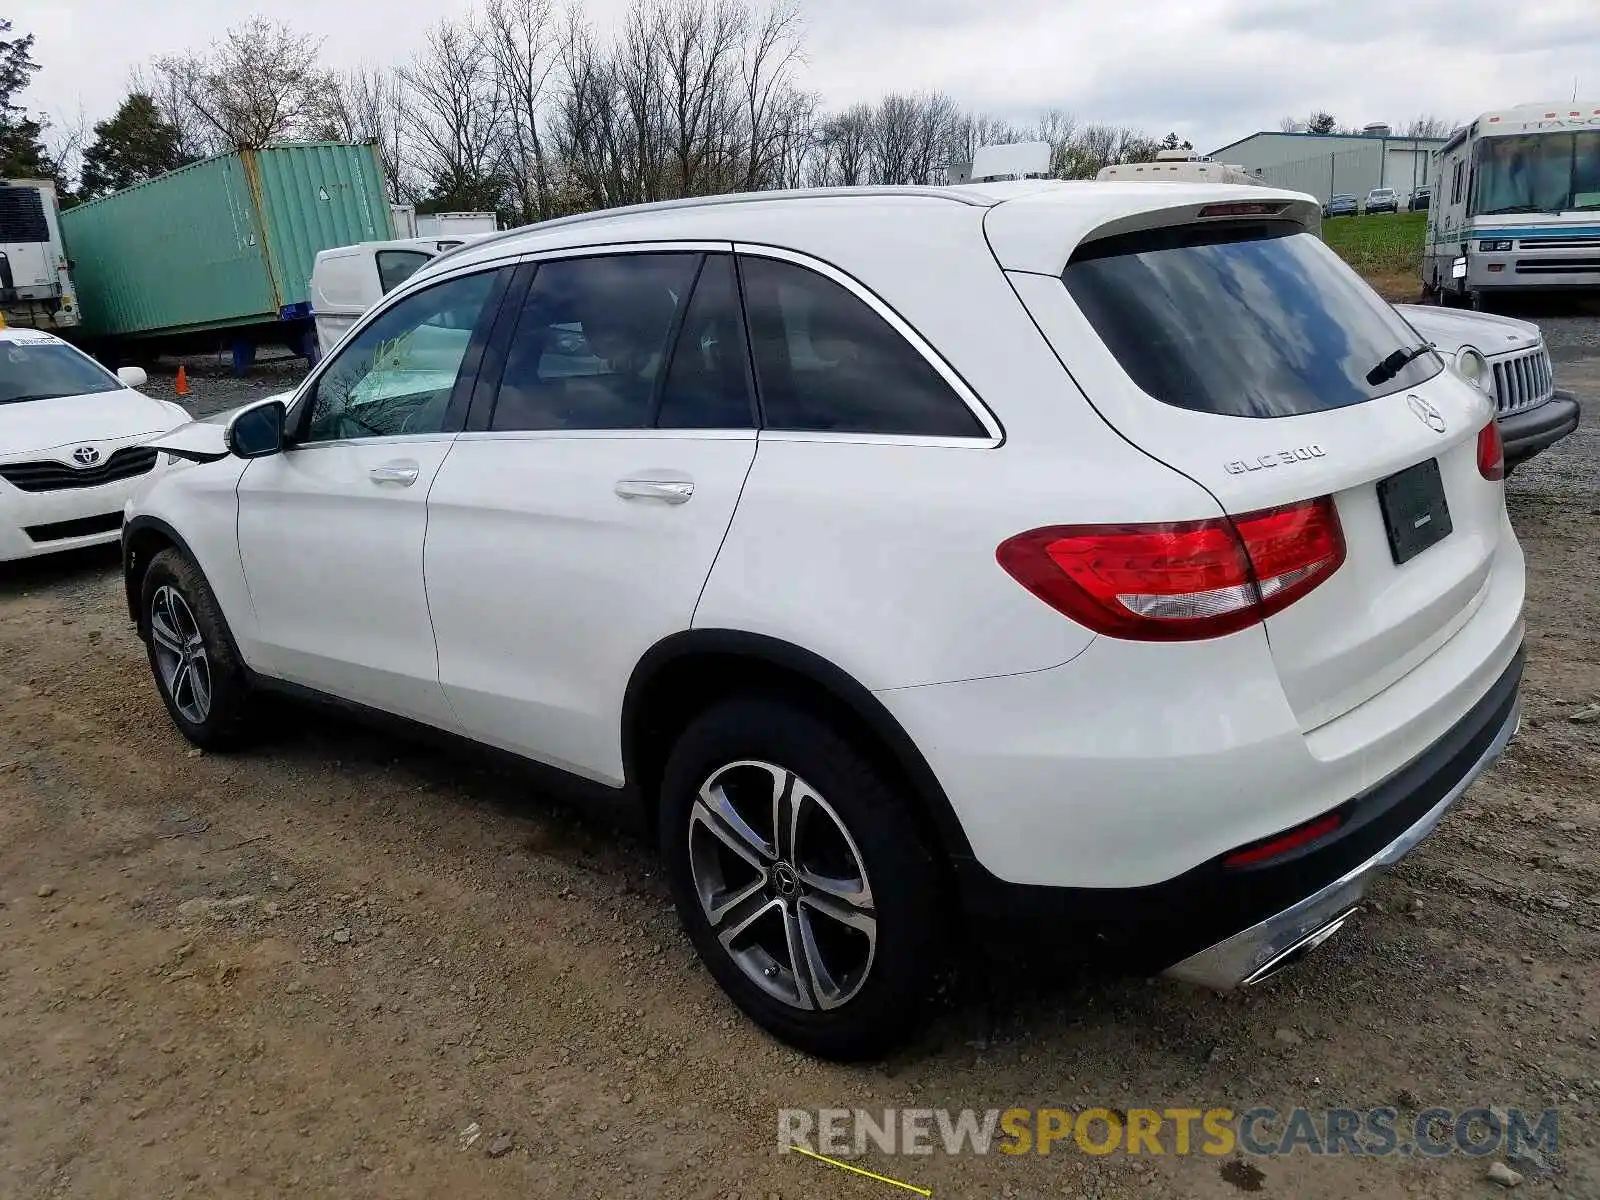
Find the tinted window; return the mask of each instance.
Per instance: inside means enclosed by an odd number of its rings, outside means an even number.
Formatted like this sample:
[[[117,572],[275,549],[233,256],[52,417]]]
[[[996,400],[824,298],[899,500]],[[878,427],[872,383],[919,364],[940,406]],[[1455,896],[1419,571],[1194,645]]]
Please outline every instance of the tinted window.
[[[731,255],[710,255],[704,262],[678,337],[661,398],[657,425],[669,428],[750,428],[753,420],[748,381],[746,345]]]
[[[375,261],[382,293],[386,294],[410,277],[431,259],[430,255],[415,251],[388,250],[376,252]]]
[[[694,254],[640,254],[550,261],[540,266],[527,295],[504,368],[490,427],[495,430],[626,429],[647,428],[679,307],[685,303],[700,257]]]
[[[305,439],[311,441],[439,432],[471,337],[493,287],[495,271],[456,278],[404,298],[363,329],[353,340],[343,346],[317,381]]]
[[[1322,241],[1293,224],[1243,227],[1187,227],[1096,242],[1078,252],[1063,277],[1075,301],[1126,372],[1147,394],[1176,407],[1231,416],[1274,417],[1339,408],[1419,384],[1443,368],[1435,354],[1424,354],[1391,376],[1370,384],[1366,376],[1397,349],[1414,345],[1418,338],[1391,307],[1379,299]]]
[[[122,384],[92,360],[73,348],[57,343],[18,340],[0,342],[0,404],[119,390]]]
[[[810,269],[772,259],[749,257],[741,259],[751,343],[766,426],[772,429],[970,437],[986,435],[984,428],[934,367],[890,325],[844,288]]]

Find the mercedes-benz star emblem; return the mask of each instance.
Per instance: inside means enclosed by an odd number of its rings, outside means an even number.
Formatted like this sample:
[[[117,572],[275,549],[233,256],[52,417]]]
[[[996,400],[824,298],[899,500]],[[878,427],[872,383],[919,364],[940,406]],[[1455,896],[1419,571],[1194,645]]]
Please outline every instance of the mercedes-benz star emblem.
[[[78,466],[85,467],[94,465],[100,461],[101,453],[95,446],[78,446],[72,453],[73,460]]]
[[[1444,417],[1433,404],[1415,395],[1408,395],[1407,403],[1412,412],[1425,424],[1437,433],[1443,434],[1446,430],[1447,424]]]

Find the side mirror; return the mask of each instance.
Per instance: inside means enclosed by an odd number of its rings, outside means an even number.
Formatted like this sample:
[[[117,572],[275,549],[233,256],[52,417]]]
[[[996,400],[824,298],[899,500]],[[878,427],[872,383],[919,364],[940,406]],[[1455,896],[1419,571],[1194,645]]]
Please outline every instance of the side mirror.
[[[224,435],[229,452],[240,458],[250,459],[274,455],[283,449],[286,409],[282,400],[272,400],[240,412],[230,422]]]
[[[145,386],[148,381],[148,374],[143,368],[135,366],[125,366],[118,369],[116,373],[118,379],[126,388],[135,389]]]

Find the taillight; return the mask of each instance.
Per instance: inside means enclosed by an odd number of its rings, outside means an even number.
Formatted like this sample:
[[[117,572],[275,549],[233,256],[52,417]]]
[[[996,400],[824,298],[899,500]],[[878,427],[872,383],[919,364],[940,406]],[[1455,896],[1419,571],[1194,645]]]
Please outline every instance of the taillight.
[[[1052,607],[1098,633],[1131,640],[1192,640],[1219,636],[1245,628],[1290,605],[1329,577],[1345,560],[1345,544],[1331,496],[1231,518],[1160,524],[1044,527],[1016,535],[997,547],[997,561],[1012,577]]]
[[[1477,441],[1477,462],[1480,473],[1484,479],[1491,481],[1504,480],[1505,471],[1503,442],[1496,420],[1492,419],[1481,429]]]

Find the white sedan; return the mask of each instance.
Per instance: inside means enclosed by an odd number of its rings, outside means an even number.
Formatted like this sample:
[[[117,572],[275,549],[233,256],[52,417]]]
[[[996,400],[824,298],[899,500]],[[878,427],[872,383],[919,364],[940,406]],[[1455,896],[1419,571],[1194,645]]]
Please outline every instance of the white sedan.
[[[53,335],[33,330],[0,328],[0,562],[115,541],[119,538],[125,502],[143,481],[162,468],[160,453],[142,443],[188,420],[184,409],[133,390],[147,380],[143,369],[127,366],[114,375],[80,351]]]

